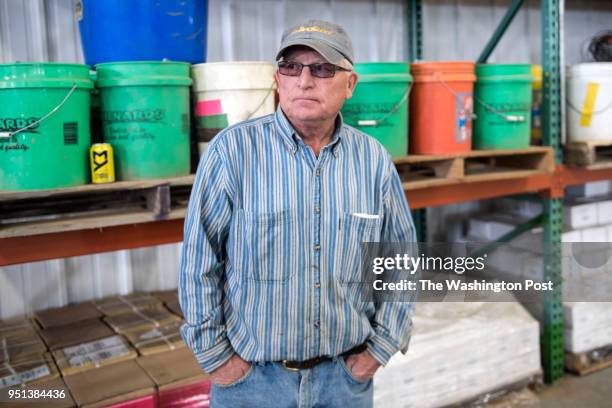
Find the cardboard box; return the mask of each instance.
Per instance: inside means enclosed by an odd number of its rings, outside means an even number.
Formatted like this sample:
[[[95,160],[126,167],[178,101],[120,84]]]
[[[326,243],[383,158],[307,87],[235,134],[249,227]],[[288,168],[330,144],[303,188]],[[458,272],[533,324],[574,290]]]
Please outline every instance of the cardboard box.
[[[182,318],[184,318],[183,312],[178,301],[177,302],[167,303],[166,302],[166,307],[174,314],[179,316]]]
[[[77,374],[66,376],[64,380],[79,407],[88,408],[103,407],[138,398],[152,396],[154,402],[155,384],[134,359],[90,370]]]
[[[195,382],[209,379],[209,375],[202,370],[192,352],[187,348],[146,356],[138,357],[136,361],[146,372],[155,383],[160,392]]]
[[[158,308],[162,307],[162,302],[158,299],[148,294],[138,293],[129,295],[112,297],[94,301],[97,308],[106,316],[114,316],[132,312],[154,308]]]
[[[27,384],[24,386],[18,385],[0,390],[0,406],[3,408],[30,408],[34,407],[57,408],[72,408],[76,407],[75,403],[71,396],[67,386],[61,378],[41,381],[36,383]],[[9,390],[17,390],[28,396],[28,391],[33,392],[45,391],[46,398],[41,397],[36,399],[21,399],[9,398]],[[50,399],[49,395],[54,397]]]
[[[562,233],[561,238],[561,242],[564,243],[572,243],[583,242],[581,230],[570,230],[572,231],[567,231]]]
[[[178,304],[178,289],[174,289],[172,290],[160,291],[152,292],[151,294],[160,300],[165,304],[177,302]]]
[[[594,202],[578,202],[564,206],[563,217],[564,223],[568,228],[573,229],[585,228],[597,225],[598,220],[597,211],[597,204]]]
[[[185,344],[180,334],[181,321],[174,321],[169,324],[151,328],[138,328],[126,331],[124,334],[130,342],[138,351],[140,355],[148,355],[167,351],[185,347]]]
[[[607,232],[605,227],[594,227],[590,228],[586,228],[581,231],[582,238],[582,242],[588,243],[591,242],[607,242]]]
[[[130,330],[139,329],[151,329],[182,320],[179,317],[171,313],[165,308],[160,303],[160,307],[149,309],[136,310],[130,312],[112,316],[108,316],[104,318],[107,324],[111,327],[118,333],[123,334]]]
[[[584,184],[568,186],[566,189],[566,196],[575,197],[583,197],[590,198],[595,197],[606,196],[610,191],[610,186],[608,180],[599,181],[589,182]]]
[[[597,202],[597,208],[598,224],[608,224],[612,223],[612,200],[601,201]]]
[[[530,219],[536,217],[542,213],[542,206],[540,202],[530,201],[526,200],[522,200],[510,198],[504,198],[497,200],[496,208],[502,211],[515,215],[519,216],[521,218]]]
[[[53,327],[41,330],[40,334],[50,350],[53,351],[70,346],[99,339],[110,336],[114,334],[113,330],[102,321],[97,319],[92,319],[69,325]]]
[[[109,337],[57,350],[52,353],[56,363],[62,374],[65,376],[107,365],[135,358],[137,354],[136,352],[121,335],[115,335]]]
[[[4,336],[8,333],[14,333],[20,331],[37,331],[37,326],[30,319],[16,318],[14,319],[4,320],[0,320],[0,336]]]
[[[48,350],[45,344],[40,338],[36,331],[30,325],[26,328],[21,328],[15,331],[3,331],[0,335],[0,363],[8,360],[12,362],[20,362],[39,358]]]
[[[489,214],[485,215],[474,217],[469,220],[469,236],[481,241],[493,241],[510,232],[516,228],[523,220],[506,215],[501,215],[497,214],[493,215]]]
[[[85,303],[75,304],[59,308],[48,309],[43,311],[39,311],[35,313],[35,317],[42,328],[47,328],[61,326],[76,323],[82,321],[93,319],[100,319],[103,315],[92,302],[85,302]]]
[[[43,355],[27,361],[17,362],[3,362],[0,366],[0,389],[6,388],[24,383],[24,384],[38,382],[59,377],[59,373],[50,355],[46,353]]]

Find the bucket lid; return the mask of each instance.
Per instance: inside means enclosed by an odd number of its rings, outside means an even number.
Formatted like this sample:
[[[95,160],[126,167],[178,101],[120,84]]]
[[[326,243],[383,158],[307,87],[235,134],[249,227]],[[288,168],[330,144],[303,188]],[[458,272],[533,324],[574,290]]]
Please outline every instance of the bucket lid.
[[[434,62],[423,61],[419,62],[413,63],[410,66],[410,70],[414,76],[421,75],[444,74],[474,74],[474,69],[475,65],[473,62],[465,61],[438,61]]]
[[[90,77],[90,66],[79,64],[51,63],[14,63],[12,64],[0,64],[0,89],[19,88],[72,88],[75,84],[78,88],[85,89],[93,89],[93,82]]]
[[[242,61],[238,62],[218,62],[197,64],[192,66],[191,71],[194,82],[194,91],[199,92],[223,91],[232,90],[270,90],[276,87],[274,76],[276,68],[273,63],[265,61]]]
[[[532,82],[531,68],[531,64],[477,64],[476,67],[477,82],[495,82],[499,81],[510,82]]]
[[[382,62],[380,63],[358,63],[354,65],[354,70],[359,76],[359,82],[364,83],[382,82],[389,83],[404,83],[412,81],[412,77],[409,72],[409,63],[389,62]]]
[[[572,65],[567,68],[567,77],[573,76],[594,75],[603,75],[608,77],[612,77],[612,62],[593,62],[589,63],[584,63]]]
[[[193,82],[189,76],[190,63],[167,61],[130,61],[128,62],[118,62],[97,64],[95,67],[97,72],[97,80],[96,85],[101,88],[105,87],[124,86],[169,86],[173,85],[182,86],[189,86]]]

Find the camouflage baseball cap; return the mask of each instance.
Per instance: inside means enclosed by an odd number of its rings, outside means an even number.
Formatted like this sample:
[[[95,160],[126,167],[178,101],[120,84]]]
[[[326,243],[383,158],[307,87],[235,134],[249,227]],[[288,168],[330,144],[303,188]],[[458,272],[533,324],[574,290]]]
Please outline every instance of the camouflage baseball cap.
[[[308,20],[308,21],[298,24],[286,30],[283,34],[280,47],[275,60],[280,60],[284,51],[291,46],[303,45],[312,48],[320,54],[329,62],[335,64],[339,64],[345,57],[352,65],[354,60],[354,54],[351,40],[345,30],[337,24],[322,20]]]

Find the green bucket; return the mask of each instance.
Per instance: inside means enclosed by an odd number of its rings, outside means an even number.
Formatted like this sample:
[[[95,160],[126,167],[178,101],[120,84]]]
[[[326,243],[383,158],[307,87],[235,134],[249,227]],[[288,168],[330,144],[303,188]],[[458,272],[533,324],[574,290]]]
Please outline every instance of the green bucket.
[[[393,158],[406,156],[408,152],[408,106],[410,86],[413,80],[409,72],[409,63],[360,63],[355,65],[355,70],[359,75],[358,83],[351,99],[347,100],[342,110],[343,117],[346,123],[377,139],[389,152]]]
[[[145,62],[129,62],[105,63],[96,65],[97,75],[97,85],[101,98],[101,112],[104,131],[104,141],[113,147],[115,160],[115,169],[118,180],[137,180],[172,177],[188,175],[190,170],[190,152],[189,148],[190,128],[190,103],[189,96],[191,82],[188,63],[147,61]]]
[[[482,64],[476,66],[477,80],[475,86],[475,113],[473,143],[475,149],[491,149],[498,150],[527,148],[530,144],[532,91],[531,86],[531,64]]]
[[[74,186],[88,183],[88,149],[90,145],[90,119],[89,115],[90,95],[93,84],[89,76],[89,67],[85,65],[52,63],[18,63],[14,64],[0,64],[0,190],[19,190],[48,189]]]

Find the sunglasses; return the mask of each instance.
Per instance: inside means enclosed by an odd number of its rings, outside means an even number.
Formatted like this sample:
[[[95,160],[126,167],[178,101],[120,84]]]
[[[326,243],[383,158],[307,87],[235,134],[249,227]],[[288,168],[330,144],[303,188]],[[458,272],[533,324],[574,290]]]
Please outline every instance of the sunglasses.
[[[308,64],[308,65],[292,61],[281,61],[278,63],[279,73],[288,76],[300,76],[304,67],[308,67],[312,76],[319,78],[329,78],[334,77],[337,71],[345,71],[349,72],[352,71],[330,63],[320,63]]]

